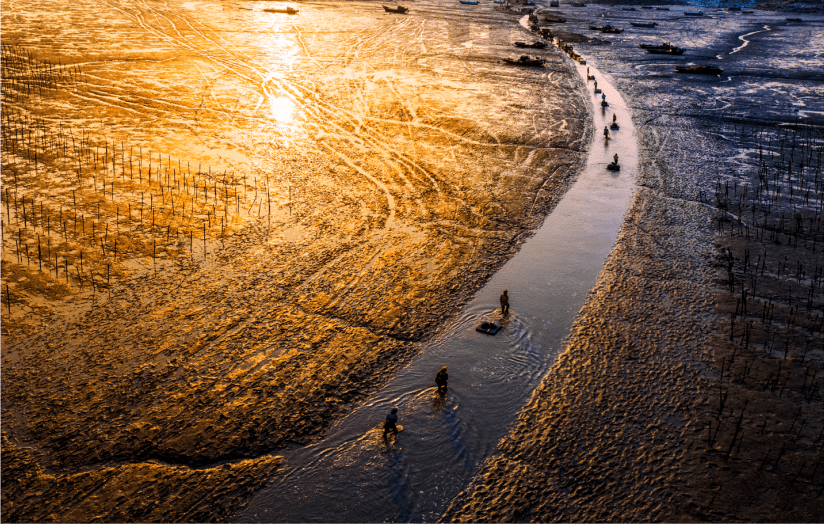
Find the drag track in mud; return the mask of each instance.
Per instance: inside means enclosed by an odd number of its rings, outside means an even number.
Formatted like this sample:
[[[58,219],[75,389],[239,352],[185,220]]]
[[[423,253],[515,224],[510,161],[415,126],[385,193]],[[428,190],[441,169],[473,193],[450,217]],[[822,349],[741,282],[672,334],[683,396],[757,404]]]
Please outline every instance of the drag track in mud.
[[[531,236],[573,180],[585,161],[586,104],[573,68],[557,50],[544,51],[548,67],[538,72],[503,65],[523,31],[510,16],[485,7],[472,19],[422,1],[408,17],[388,16],[371,3],[303,4],[297,17],[262,12],[262,4],[87,2],[63,4],[4,2],[3,159],[3,509],[10,520],[159,520],[220,518],[237,510],[250,492],[270,481],[282,464],[275,455],[287,442],[308,443],[387,380]],[[200,505],[203,498],[222,511],[210,516]],[[142,497],[150,477],[156,498]],[[119,503],[123,496],[137,499],[130,507]]]

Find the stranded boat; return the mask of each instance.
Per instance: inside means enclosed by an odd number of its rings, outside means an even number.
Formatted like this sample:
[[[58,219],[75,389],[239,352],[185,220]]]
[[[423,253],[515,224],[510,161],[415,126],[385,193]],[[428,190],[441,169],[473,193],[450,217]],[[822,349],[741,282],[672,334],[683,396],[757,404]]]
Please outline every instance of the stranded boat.
[[[545,15],[544,20],[548,23],[566,23],[567,21],[565,17],[555,14],[550,14],[546,16]]]
[[[623,32],[623,29],[617,28],[608,24],[604,26],[589,26],[589,30],[596,30],[602,32],[602,33],[619,34]]]
[[[633,27],[649,28],[653,28],[657,26],[657,22],[651,21],[651,20],[644,23],[634,22],[630,22]]]
[[[675,66],[675,71],[679,73],[700,74],[707,75],[720,76],[724,70],[716,66],[697,65],[695,66]]]
[[[470,0],[459,0],[459,3],[467,5],[478,5],[479,3],[478,1]]]
[[[542,49],[547,47],[546,42],[538,41],[531,44],[525,42],[517,41],[512,45],[519,48],[529,48]]]
[[[657,7],[654,9],[661,11],[669,11],[670,9],[666,7]]]
[[[693,16],[697,17],[702,16],[704,15],[703,11],[691,12],[693,11],[685,11],[683,14],[686,16]]]
[[[496,324],[493,322],[483,321],[480,325],[476,327],[476,331],[490,335],[495,335],[501,328],[501,326]]]
[[[646,50],[648,53],[655,54],[682,55],[685,51],[684,49],[675,46],[667,42],[665,42],[659,45],[645,44],[639,44],[639,47]]]
[[[291,14],[289,15],[297,14],[298,10],[291,7],[288,7],[284,9],[268,8],[262,10],[265,12],[272,13]]]
[[[405,14],[410,10],[406,7],[402,6],[396,6],[395,8],[391,8],[385,5],[381,5],[386,12],[391,13]]]
[[[523,66],[530,67],[543,67],[545,60],[537,57],[533,59],[526,55],[523,55],[516,60],[508,58],[504,58],[503,61],[508,64],[513,65]]]

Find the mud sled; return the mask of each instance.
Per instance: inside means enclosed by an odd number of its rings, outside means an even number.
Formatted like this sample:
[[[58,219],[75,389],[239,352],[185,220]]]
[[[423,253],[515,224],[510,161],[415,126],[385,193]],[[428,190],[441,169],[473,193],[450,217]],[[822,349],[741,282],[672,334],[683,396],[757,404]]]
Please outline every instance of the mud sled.
[[[490,335],[495,335],[502,327],[492,322],[483,321],[477,328],[476,326],[476,331]]]

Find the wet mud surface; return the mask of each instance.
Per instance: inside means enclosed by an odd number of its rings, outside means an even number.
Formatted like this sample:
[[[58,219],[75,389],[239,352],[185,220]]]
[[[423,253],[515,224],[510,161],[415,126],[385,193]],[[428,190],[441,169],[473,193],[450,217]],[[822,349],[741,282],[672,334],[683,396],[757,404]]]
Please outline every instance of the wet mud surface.
[[[217,520],[234,515],[251,494],[283,471],[277,452],[289,443],[307,444],[386,381],[532,234],[566,190],[586,160],[588,113],[581,82],[569,60],[555,48],[540,52],[549,61],[542,71],[506,67],[500,59],[516,55],[510,42],[524,36],[514,17],[485,7],[470,19],[458,8],[420,1],[407,17],[385,14],[373,3],[302,3],[297,18],[263,12],[261,3],[155,2],[82,2],[63,5],[3,1],[3,348],[3,510],[6,520]]]
[[[806,15],[801,26],[790,26],[783,13],[736,14],[704,7],[705,17],[688,21],[672,12],[625,12],[616,6],[587,7],[589,20],[601,19],[627,29],[607,46],[576,45],[576,50],[609,75],[632,106],[640,137],[639,188],[612,255],[570,335],[568,348],[524,409],[515,428],[443,517],[450,521],[821,521],[824,360],[821,225],[822,80],[820,70],[822,17]],[[645,54],[636,44],[662,40],[687,48],[683,58],[663,58]],[[676,75],[672,65],[692,62],[718,65],[725,71],[721,77]],[[630,28],[628,21],[658,20],[656,29]],[[590,35],[585,26],[564,29]]]

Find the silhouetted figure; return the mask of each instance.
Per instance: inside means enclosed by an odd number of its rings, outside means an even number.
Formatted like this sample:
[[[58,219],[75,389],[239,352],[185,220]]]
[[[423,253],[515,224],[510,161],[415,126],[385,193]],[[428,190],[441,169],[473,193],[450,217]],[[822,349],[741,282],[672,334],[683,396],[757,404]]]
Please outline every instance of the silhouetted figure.
[[[437,374],[435,380],[438,390],[439,394],[445,394],[448,388],[447,384],[448,378],[447,368],[445,365]]]
[[[615,154],[614,155],[614,163],[617,165],[619,163],[618,160],[619,158],[617,153]]]
[[[397,408],[392,408],[390,413],[386,417],[384,425],[384,438],[390,433],[396,434],[398,431],[396,424],[399,418],[397,414],[398,410]]]
[[[504,315],[508,314],[509,308],[509,302],[508,291],[506,290],[505,289],[500,297],[500,301],[502,312]]]
[[[613,124],[617,124],[617,117],[615,113],[613,115],[613,122],[612,122]]]
[[[605,126],[603,131],[604,137],[605,139],[609,139],[610,137],[609,131],[607,127],[608,126]]]

